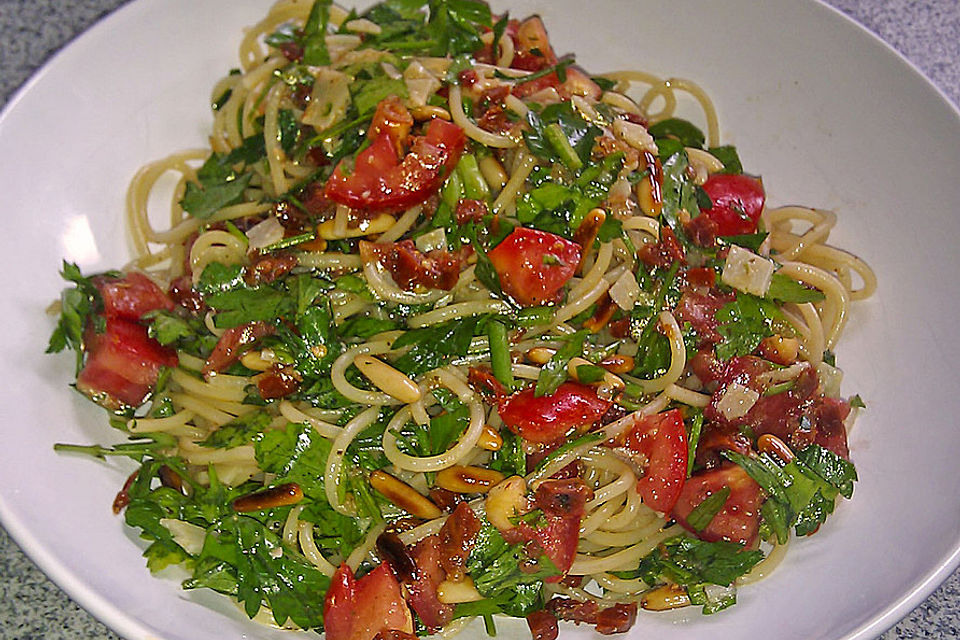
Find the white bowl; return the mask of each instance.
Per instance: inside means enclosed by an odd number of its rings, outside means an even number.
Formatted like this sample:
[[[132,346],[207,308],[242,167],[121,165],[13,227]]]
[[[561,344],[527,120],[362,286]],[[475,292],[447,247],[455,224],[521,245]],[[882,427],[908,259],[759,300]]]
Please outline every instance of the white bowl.
[[[960,357],[954,326],[960,314],[960,260],[953,244],[960,235],[960,113],[888,47],[832,10],[809,0],[655,3],[622,1],[524,0],[508,6],[516,17],[539,11],[559,52],[575,51],[582,66],[594,71],[634,68],[693,79],[707,89],[720,111],[723,139],[737,145],[747,170],[763,175],[772,204],[803,204],[833,209],[841,216],[833,241],[870,261],[881,279],[876,297],[855,306],[838,353],[846,393],[859,392],[868,405],[850,440],[860,477],[855,494],[815,537],[797,542],[774,576],[741,592],[738,606],[713,617],[684,613],[641,616],[630,637],[685,638],[872,639],[915,606],[960,563],[960,478],[953,461],[960,448],[960,388],[952,372]],[[0,455],[0,516],[5,527],[46,573],[91,612],[126,637],[174,640],[290,637],[253,624],[219,595],[181,592],[175,580],[149,577],[135,535],[110,513],[110,501],[133,466],[122,461],[98,462],[53,453],[52,443],[115,441],[102,412],[68,389],[73,365],[70,357],[42,355],[53,323],[43,312],[62,286],[56,273],[63,257],[88,270],[120,266],[129,254],[121,215],[126,184],[139,165],[179,148],[201,146],[210,120],[207,108],[212,82],[233,65],[241,28],[258,20],[268,3],[251,0],[140,0],[118,11],[59,54],[10,104],[0,120],[0,190],[6,212],[0,250],[4,274],[0,422],[6,427]],[[513,625],[504,634],[526,638],[523,625]],[[564,638],[593,633],[564,626]]]

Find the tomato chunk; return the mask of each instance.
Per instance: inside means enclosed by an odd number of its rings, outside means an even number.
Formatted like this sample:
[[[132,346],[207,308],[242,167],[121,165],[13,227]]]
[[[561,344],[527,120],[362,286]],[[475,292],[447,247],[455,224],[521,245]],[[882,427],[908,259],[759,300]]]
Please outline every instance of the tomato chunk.
[[[412,615],[402,596],[399,585],[388,565],[384,563],[360,579],[355,579],[353,572],[346,564],[342,564],[334,575],[324,603],[324,627],[327,640],[372,640],[380,631],[397,630],[413,633]]]
[[[517,226],[504,240],[487,254],[498,274],[503,290],[522,306],[533,306],[556,302],[563,287],[574,274],[581,257],[581,247],[575,243],[552,233]]]
[[[466,135],[457,125],[435,118],[427,126],[424,136],[415,138],[408,153],[402,159],[398,158],[394,137],[398,132],[392,128],[384,130],[374,136],[371,145],[357,155],[351,171],[345,161],[340,162],[325,185],[324,196],[335,202],[357,209],[371,211],[398,211],[421,203],[436,192],[459,160],[466,143]]]
[[[144,402],[156,383],[161,367],[174,367],[178,361],[176,351],[164,347],[148,336],[146,327],[122,318],[107,318],[105,332],[97,334],[89,325],[85,332],[84,343],[87,354],[86,362],[77,379],[77,388],[96,402],[109,409],[118,409],[124,406],[138,407]]]
[[[594,389],[588,386],[571,382],[564,382],[554,394],[536,397],[532,387],[516,393],[505,400],[498,409],[501,419],[514,433],[531,442],[550,443],[563,438],[571,428],[591,425],[597,422],[610,407],[611,402],[598,397]]]
[[[698,473],[688,478],[672,511],[672,516],[683,526],[702,539],[708,541],[726,540],[746,545],[750,544],[756,537],[759,529],[759,510],[762,502],[761,487],[740,467],[733,464],[727,464],[716,469]],[[701,531],[696,531],[685,521],[690,512],[712,494],[720,491],[725,487],[730,487],[730,494],[724,505],[709,524]]]
[[[757,225],[765,203],[765,192],[759,180],[746,175],[712,174],[703,185],[713,204],[712,208],[703,210],[702,214],[708,216],[717,226],[717,235],[724,236],[756,233]]]
[[[675,505],[685,484],[687,469],[688,452],[687,437],[681,413],[677,408],[669,411],[642,419],[625,434],[622,445],[635,453],[643,455],[648,460],[645,474],[637,481],[637,489],[644,503],[659,512],[668,513]]]
[[[171,311],[174,307],[173,302],[163,290],[145,275],[137,272],[130,272],[122,278],[112,278],[104,276],[99,276],[92,279],[100,294],[104,307],[104,316],[108,318],[121,318],[134,321],[140,320],[144,314],[159,309]]]

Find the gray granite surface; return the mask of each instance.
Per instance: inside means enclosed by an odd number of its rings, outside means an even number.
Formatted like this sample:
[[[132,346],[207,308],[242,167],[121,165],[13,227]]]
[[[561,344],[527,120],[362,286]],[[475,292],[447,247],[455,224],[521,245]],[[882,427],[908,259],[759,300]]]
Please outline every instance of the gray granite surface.
[[[831,4],[870,29],[903,54],[938,86],[954,104],[960,104],[960,0],[829,0]],[[41,573],[1,528],[0,530],[0,640],[60,640],[117,639],[116,635],[80,608]],[[6,104],[12,93],[53,54],[126,0],[0,0],[0,107]],[[957,572],[927,600],[883,636],[882,640],[917,638],[943,639],[960,637],[960,572]]]

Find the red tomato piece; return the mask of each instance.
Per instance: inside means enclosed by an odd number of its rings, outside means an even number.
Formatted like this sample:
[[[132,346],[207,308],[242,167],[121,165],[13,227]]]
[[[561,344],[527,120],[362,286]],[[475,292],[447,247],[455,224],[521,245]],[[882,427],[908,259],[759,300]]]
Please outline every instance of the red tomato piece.
[[[595,424],[611,406],[611,401],[600,399],[592,387],[572,382],[565,382],[551,395],[535,397],[533,387],[518,392],[507,398],[499,407],[499,414],[504,423],[514,432],[526,440],[533,442],[547,443],[554,442],[564,437],[571,428]]]
[[[642,419],[625,434],[623,445],[635,453],[642,454],[648,461],[644,476],[637,481],[637,489],[644,503],[659,512],[668,513],[675,505],[686,480],[688,462],[688,451],[687,436],[681,413],[677,408],[669,411]]]
[[[741,467],[733,464],[727,464],[716,469],[698,473],[688,478],[672,511],[672,516],[683,526],[702,539],[708,541],[724,540],[749,545],[756,537],[759,527],[759,512],[762,501],[761,488]],[[686,519],[690,512],[712,494],[720,491],[725,487],[730,487],[730,494],[725,504],[708,525],[701,531],[697,532],[687,524]]]
[[[112,278],[101,276],[93,278],[93,283],[97,288],[104,304],[104,316],[108,318],[121,318],[126,320],[137,321],[145,314],[153,310],[162,309],[170,311],[174,308],[173,302],[164,291],[144,274],[136,272],[130,272],[122,278]]]
[[[342,564],[334,575],[324,603],[324,627],[327,640],[372,640],[380,631],[397,630],[413,633],[412,615],[402,596],[398,582],[387,564],[382,564],[357,581],[352,571],[346,564]]]
[[[523,306],[534,306],[556,302],[562,289],[573,275],[580,261],[582,248],[576,243],[549,232],[521,227],[517,227],[499,244],[489,252],[488,256],[499,276],[503,291]]]
[[[396,211],[420,204],[437,191],[458,161],[466,144],[466,135],[457,125],[435,118],[427,126],[424,136],[416,138],[402,161],[398,157],[390,131],[383,131],[374,137],[371,145],[358,154],[351,172],[343,160],[337,167],[324,187],[324,196],[335,202],[357,209],[372,211]]]
[[[535,72],[557,64],[559,60],[550,43],[544,24],[539,17],[534,16],[517,25],[515,32],[508,28],[507,33],[513,37],[515,52],[511,67]],[[543,89],[556,88],[563,99],[568,99],[572,94],[599,99],[603,91],[585,73],[574,67],[568,67],[565,71],[566,77],[562,84],[556,72],[551,73],[531,81],[517,83],[512,93],[520,97],[532,95]]]
[[[717,224],[717,235],[724,236],[756,233],[757,224],[765,203],[765,192],[759,180],[745,175],[712,174],[702,186],[713,203],[712,208],[704,210],[702,214],[707,216]]]
[[[164,347],[148,336],[146,328],[134,322],[118,318],[107,318],[105,332],[99,335],[88,326],[83,340],[87,354],[86,362],[77,379],[77,388],[96,402],[110,409],[118,409],[124,406],[136,407],[142,404],[156,383],[161,366],[173,367],[177,365],[178,359],[175,351]]]

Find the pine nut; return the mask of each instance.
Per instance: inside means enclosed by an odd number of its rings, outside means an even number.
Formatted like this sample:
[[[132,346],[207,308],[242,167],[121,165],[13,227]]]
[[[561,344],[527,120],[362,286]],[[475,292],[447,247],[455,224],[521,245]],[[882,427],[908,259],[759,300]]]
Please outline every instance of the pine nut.
[[[638,182],[635,188],[639,204],[642,212],[649,217],[658,217],[662,211],[662,195],[660,186],[662,179],[662,168],[658,158],[646,150],[643,154],[648,175]]]
[[[599,386],[614,392],[622,390],[625,386],[621,378],[606,370],[605,369],[603,379],[598,383],[593,383]],[[593,366],[597,366],[583,358],[579,357],[574,357],[568,363],[568,375],[579,382],[579,377],[577,372],[577,368],[584,365]]]
[[[690,600],[685,588],[675,584],[667,584],[644,593],[640,601],[641,607],[646,610],[659,611],[681,608],[691,604]]]
[[[402,402],[408,404],[415,402],[421,398],[421,392],[419,386],[407,376],[393,367],[370,355],[362,354],[354,357],[354,364],[367,379],[375,386],[384,392]]]
[[[464,575],[463,580],[456,582],[448,580],[442,581],[437,587],[437,595],[440,602],[450,604],[478,601],[484,598],[477,590],[472,580],[469,576]]]
[[[256,371],[268,371],[274,363],[262,357],[262,353],[255,350],[244,353],[240,360],[244,367]]]
[[[790,447],[779,438],[771,434],[763,434],[758,438],[757,445],[758,451],[775,457],[787,464],[795,458],[794,454]]]
[[[493,486],[502,482],[504,478],[503,474],[492,469],[470,466],[454,465],[438,472],[436,476],[436,484],[440,487],[456,493],[487,493]]]
[[[479,160],[479,168],[484,178],[494,193],[499,193],[507,183],[508,177],[505,171],[499,161],[492,155],[483,158]]]
[[[501,449],[503,445],[503,438],[497,430],[487,424],[484,426],[477,443],[477,446],[481,449],[489,451],[497,451]]]
[[[362,220],[355,226],[348,224],[344,235],[337,235],[335,228],[335,219],[327,220],[321,223],[317,227],[317,232],[323,240],[330,240],[347,238],[360,237],[383,233],[395,224],[396,220],[391,214],[381,214],[369,220]]]
[[[288,483],[239,497],[233,501],[232,506],[235,511],[240,512],[257,511],[296,504],[303,499],[303,494],[298,484],[294,483]]]
[[[433,503],[410,486],[393,476],[379,470],[371,473],[369,480],[372,488],[387,498],[391,503],[414,516],[428,520],[442,516],[441,510]]]
[[[487,519],[501,531],[512,530],[516,526],[509,520],[526,512],[527,508],[526,491],[526,482],[521,476],[511,476],[490,489],[485,502],[485,508]]]
[[[592,248],[600,228],[606,220],[606,212],[600,208],[594,208],[584,216],[582,221],[574,233],[574,241],[581,245],[582,250],[581,257],[585,256]]]
[[[613,374],[630,373],[635,367],[635,359],[631,356],[618,354],[614,354],[603,359],[597,364]]]
[[[790,365],[796,362],[799,352],[799,342],[796,338],[774,335],[763,339],[760,343],[758,352],[760,356],[777,364],[784,365]]]
[[[433,105],[424,105],[410,109],[410,113],[415,121],[423,121],[437,118],[449,121],[451,117],[450,113],[445,109],[441,107]]]
[[[532,363],[540,365],[546,364],[553,356],[556,352],[556,350],[544,347],[536,347],[527,351],[525,355],[526,359]]]

